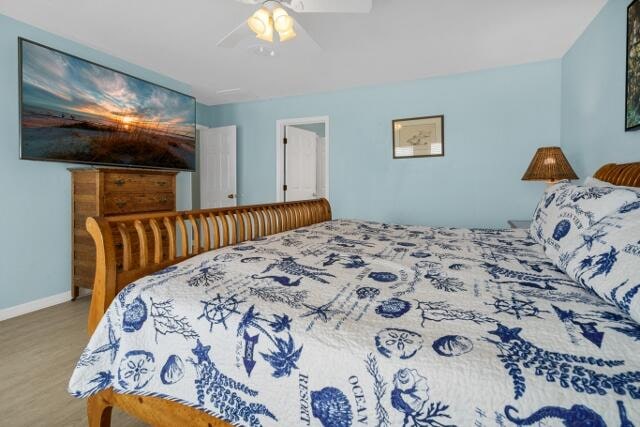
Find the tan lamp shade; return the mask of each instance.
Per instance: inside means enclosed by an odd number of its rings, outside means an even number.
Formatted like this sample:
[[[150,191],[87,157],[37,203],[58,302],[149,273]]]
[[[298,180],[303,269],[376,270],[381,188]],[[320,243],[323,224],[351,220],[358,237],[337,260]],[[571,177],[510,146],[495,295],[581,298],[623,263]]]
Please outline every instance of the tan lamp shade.
[[[560,147],[542,147],[537,150],[522,179],[523,180],[534,180],[549,181],[579,179],[564,155]]]

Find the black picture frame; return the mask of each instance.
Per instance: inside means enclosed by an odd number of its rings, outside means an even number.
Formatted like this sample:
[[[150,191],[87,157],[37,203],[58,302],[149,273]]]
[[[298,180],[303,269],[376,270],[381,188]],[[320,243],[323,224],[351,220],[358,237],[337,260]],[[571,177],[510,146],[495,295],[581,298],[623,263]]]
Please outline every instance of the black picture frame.
[[[445,119],[444,115],[433,115],[431,116],[425,116],[406,118],[392,120],[391,126],[392,136],[392,151],[393,159],[409,159],[414,158],[437,157],[445,157]],[[431,119],[440,119],[441,148],[441,152],[437,154],[416,155],[398,156],[396,150],[396,125],[405,122],[428,120]]]
[[[625,87],[625,131],[631,131],[640,130],[640,56],[635,58],[636,64],[631,64],[631,48],[636,47],[640,53],[640,0],[634,0],[627,7],[626,47]],[[632,102],[632,97],[637,99],[634,109],[637,109],[638,120],[630,123],[630,105]],[[632,47],[632,30],[638,31],[637,40]],[[636,25],[632,27],[632,20],[636,20]],[[634,91],[631,90],[631,85],[634,81]],[[631,73],[635,73],[633,79]]]
[[[195,172],[198,164],[194,163],[194,169],[156,166],[115,163],[96,162],[75,160],[71,160],[36,157],[25,156],[23,152],[23,85],[23,51],[22,47],[25,42],[65,55],[122,75],[166,90],[191,99],[193,100],[194,134],[194,162],[196,162],[195,151],[197,124],[197,102],[194,96],[187,94],[141,78],[125,72],[103,65],[69,53],[35,41],[22,37],[17,37],[18,53],[18,104],[19,136],[18,140],[19,148],[19,160],[25,160],[73,164],[141,169],[167,170],[191,172]]]

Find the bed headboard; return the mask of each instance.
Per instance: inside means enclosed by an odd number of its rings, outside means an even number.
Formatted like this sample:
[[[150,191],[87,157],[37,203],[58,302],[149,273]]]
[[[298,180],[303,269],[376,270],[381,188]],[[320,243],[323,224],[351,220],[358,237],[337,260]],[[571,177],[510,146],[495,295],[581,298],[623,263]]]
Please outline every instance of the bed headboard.
[[[594,177],[600,180],[608,182],[615,185],[634,187],[640,187],[640,162],[633,162],[635,163],[618,164],[612,163],[602,166],[594,175]]]
[[[93,331],[111,302],[122,288],[140,278],[207,251],[253,239],[325,221],[331,220],[331,207],[326,199],[313,200],[177,212],[153,212],[107,217],[90,217],[85,224],[96,245],[96,267],[89,321],[89,333]]]

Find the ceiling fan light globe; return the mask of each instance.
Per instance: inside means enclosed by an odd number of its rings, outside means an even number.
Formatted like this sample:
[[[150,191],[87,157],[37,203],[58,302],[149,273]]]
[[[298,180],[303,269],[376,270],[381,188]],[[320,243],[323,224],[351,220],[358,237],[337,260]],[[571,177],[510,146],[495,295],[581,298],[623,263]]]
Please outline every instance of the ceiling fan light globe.
[[[289,31],[293,30],[294,25],[294,21],[292,17],[287,15],[288,16],[284,16],[280,17],[276,20],[274,20],[274,26],[276,30],[280,33],[285,33]]]
[[[273,42],[273,36],[274,34],[272,25],[268,25],[265,30],[264,32],[256,34],[256,38],[257,38],[261,40],[269,42]]]
[[[297,35],[293,29],[292,27],[289,31],[283,32],[279,32],[279,36],[280,42],[284,42],[292,39],[296,37]]]
[[[292,29],[294,22],[292,17],[288,15],[286,11],[283,8],[279,7],[273,10],[272,14],[275,30],[281,33],[286,32]]]
[[[270,23],[270,12],[264,7],[257,10],[252,16],[248,18],[247,23],[249,27],[252,31],[258,35],[263,34],[269,30],[271,26]]]

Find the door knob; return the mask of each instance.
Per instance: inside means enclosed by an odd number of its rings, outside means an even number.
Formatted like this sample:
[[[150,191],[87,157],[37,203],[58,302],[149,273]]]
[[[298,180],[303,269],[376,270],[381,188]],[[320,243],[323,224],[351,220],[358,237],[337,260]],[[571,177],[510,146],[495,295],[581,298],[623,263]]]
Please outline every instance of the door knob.
[[[234,199],[235,195],[234,197],[234,194],[229,194],[228,193],[227,198],[232,199]]]

